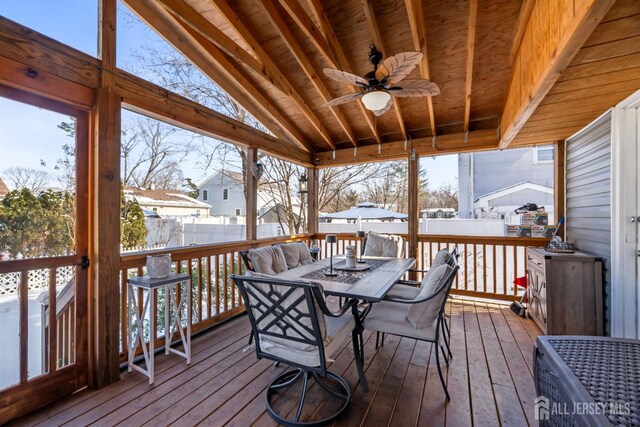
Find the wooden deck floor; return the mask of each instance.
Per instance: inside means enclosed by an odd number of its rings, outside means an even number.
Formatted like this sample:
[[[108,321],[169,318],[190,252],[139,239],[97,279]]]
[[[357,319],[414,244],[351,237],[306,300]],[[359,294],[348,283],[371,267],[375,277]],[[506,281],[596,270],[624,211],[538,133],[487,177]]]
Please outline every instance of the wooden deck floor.
[[[444,370],[452,400],[446,405],[437,374],[431,345],[413,340],[388,336],[383,347],[375,351],[375,335],[366,332],[366,373],[371,392],[363,394],[359,388],[350,343],[346,344],[331,366],[332,370],[344,376],[353,390],[351,405],[336,425],[449,426],[535,425],[533,418],[533,402],[535,395],[532,374],[532,343],[540,332],[533,321],[517,317],[506,305],[455,300],[450,305],[452,317],[452,349],[454,356],[449,368]],[[253,350],[245,351],[249,329],[248,319],[243,316],[193,339],[193,360],[190,366],[175,355],[159,355],[156,359],[156,383],[151,386],[141,374],[123,372],[120,381],[99,391],[85,390],[17,421],[15,425],[62,425],[83,426],[92,424],[107,426],[119,424],[128,426],[201,425],[263,426],[276,425],[264,410],[264,388],[284,368],[276,368],[268,361],[257,361]],[[311,394],[308,398],[310,410],[321,414],[323,402]],[[286,398],[276,402],[286,408]]]

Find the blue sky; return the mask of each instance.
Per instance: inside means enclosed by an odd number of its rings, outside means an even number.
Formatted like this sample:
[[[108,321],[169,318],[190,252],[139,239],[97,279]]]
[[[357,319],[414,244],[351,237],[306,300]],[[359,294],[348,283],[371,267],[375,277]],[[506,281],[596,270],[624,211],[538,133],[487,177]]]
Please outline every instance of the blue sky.
[[[40,160],[46,162],[48,171],[54,166],[57,158],[61,157],[61,147],[70,140],[57,126],[66,116],[5,99],[0,97],[0,174],[9,167],[16,166],[35,168],[40,168]],[[91,55],[97,56],[97,0],[0,0],[0,15],[15,21]],[[119,13],[118,18],[117,62],[119,66],[128,69],[136,63],[133,54],[141,45],[162,43],[157,35],[142,24],[124,13]],[[423,158],[421,162],[427,170],[430,186],[435,189],[444,184],[451,184],[457,187],[457,155]],[[133,117],[133,113],[123,112],[123,122]],[[191,176],[197,180],[201,178],[184,169],[185,176]],[[187,161],[184,165],[186,169],[196,163]],[[123,7],[120,3],[120,12]]]

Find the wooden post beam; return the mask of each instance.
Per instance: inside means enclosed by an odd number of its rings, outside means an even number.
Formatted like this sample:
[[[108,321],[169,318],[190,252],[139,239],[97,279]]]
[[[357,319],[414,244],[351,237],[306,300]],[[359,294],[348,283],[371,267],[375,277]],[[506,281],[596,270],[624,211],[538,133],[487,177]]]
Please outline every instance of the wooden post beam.
[[[94,142],[92,174],[92,223],[90,293],[92,298],[91,323],[90,373],[89,382],[92,387],[100,388],[119,380],[119,311],[120,209],[120,98],[115,88],[116,40],[116,0],[101,0],[100,7],[99,47],[102,64],[102,69],[97,98],[97,104],[94,114]]]
[[[308,185],[307,202],[308,200],[307,209],[307,219],[308,223],[306,232],[315,235],[318,231],[318,220],[319,216],[318,195],[319,186],[318,175],[318,170],[314,167],[309,167],[307,170]]]
[[[247,148],[246,163],[246,180],[247,184],[246,191],[246,240],[257,240],[257,211],[258,183],[255,172],[256,164],[258,160],[258,149],[253,147]]]
[[[405,4],[409,20],[409,24],[413,42],[414,49],[423,53],[423,57],[419,65],[421,77],[430,80],[430,73],[427,46],[427,38],[426,29],[423,22],[422,0],[405,0]],[[432,96],[427,96],[427,106],[428,120],[432,135],[436,135],[436,130],[434,110]]]
[[[415,150],[411,149],[409,153],[408,160],[408,245],[409,247],[408,256],[412,258],[417,258],[418,254],[419,213],[419,195],[420,179],[419,174],[420,164],[420,160]],[[417,265],[421,265],[419,261]]]
[[[507,148],[545,97],[574,57],[616,0],[584,0],[580,2],[569,0],[558,0],[550,2],[536,1],[531,10],[528,22],[524,31],[513,62],[510,81],[507,92],[500,125],[502,133],[500,148]]]

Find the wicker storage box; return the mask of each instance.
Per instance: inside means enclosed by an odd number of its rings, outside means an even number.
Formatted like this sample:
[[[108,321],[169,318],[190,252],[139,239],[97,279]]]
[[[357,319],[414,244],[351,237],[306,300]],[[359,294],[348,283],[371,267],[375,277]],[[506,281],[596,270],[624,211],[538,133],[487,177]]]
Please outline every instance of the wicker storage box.
[[[640,341],[599,337],[571,336],[539,336],[534,347],[534,378],[537,396],[535,403],[535,415],[541,426],[583,426],[640,425]]]

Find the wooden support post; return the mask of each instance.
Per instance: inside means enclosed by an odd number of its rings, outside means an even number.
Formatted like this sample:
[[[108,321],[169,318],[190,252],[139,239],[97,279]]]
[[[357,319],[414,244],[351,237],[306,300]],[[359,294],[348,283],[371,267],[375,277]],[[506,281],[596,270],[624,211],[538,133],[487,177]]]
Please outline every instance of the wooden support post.
[[[254,147],[248,147],[247,149],[246,184],[246,236],[247,240],[255,240],[257,237],[257,197],[258,181],[255,174],[256,168],[256,163],[258,159],[258,149]]]
[[[565,216],[565,141],[560,141],[555,144],[554,157],[554,210],[555,222],[557,223],[561,217]],[[564,238],[565,234],[564,232],[565,228],[564,226],[558,231],[558,235]]]
[[[318,169],[314,167],[307,168],[308,185],[307,202],[307,228],[306,232],[315,235],[318,231],[318,219],[319,215],[318,202]]]
[[[119,317],[120,203],[120,135],[121,127],[120,118],[121,100],[115,88],[115,46],[116,0],[102,0],[100,4],[100,55],[102,59],[102,67],[100,87],[97,94],[97,104],[93,118],[93,134],[94,146],[92,154],[92,228],[90,296],[92,304],[91,329],[90,385],[99,388],[119,380]]]
[[[420,166],[419,161],[419,157],[413,148],[410,152],[408,160],[408,243],[409,245],[408,256],[416,258],[418,254],[419,211],[419,191],[420,183],[419,170]],[[411,279],[415,279],[413,276]]]

